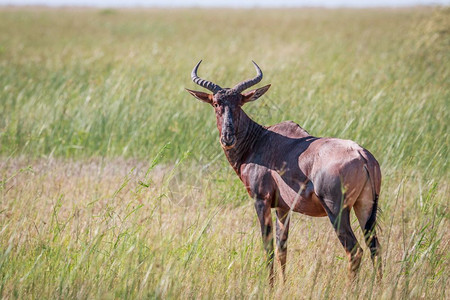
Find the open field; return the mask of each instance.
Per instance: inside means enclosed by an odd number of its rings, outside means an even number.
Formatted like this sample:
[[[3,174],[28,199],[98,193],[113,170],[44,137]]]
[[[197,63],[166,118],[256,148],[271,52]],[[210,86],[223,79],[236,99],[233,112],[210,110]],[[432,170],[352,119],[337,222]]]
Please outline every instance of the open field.
[[[1,8],[0,13],[0,297],[5,299],[50,298],[219,298],[362,299],[450,299],[449,200],[450,45],[450,10],[424,8],[353,10],[293,9],[289,10],[123,10],[16,8]],[[371,151],[379,161],[384,175],[380,198],[384,277],[379,285],[375,280],[366,246],[359,279],[352,288],[348,285],[346,255],[327,219],[294,215],[290,233],[286,284],[277,282],[273,290],[267,286],[259,228],[251,199],[225,159],[220,148],[213,110],[190,96],[183,87],[200,89],[190,81],[191,68],[203,58],[199,75],[228,87],[255,74],[250,60],[255,60],[265,73],[261,84],[273,84],[263,98],[243,108],[257,122],[266,125],[293,119],[313,135],[352,139]],[[364,245],[361,231],[352,223],[360,243]]]

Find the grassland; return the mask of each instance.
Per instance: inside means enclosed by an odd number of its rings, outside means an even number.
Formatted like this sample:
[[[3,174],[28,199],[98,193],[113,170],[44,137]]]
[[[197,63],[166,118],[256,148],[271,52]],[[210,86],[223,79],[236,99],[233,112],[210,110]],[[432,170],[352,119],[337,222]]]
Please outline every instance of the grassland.
[[[307,9],[285,10],[109,10],[79,9],[5,8],[0,11],[0,297],[5,299],[50,298],[189,298],[382,299],[402,298],[425,299],[449,299],[449,174],[450,16],[449,9],[413,8],[409,9],[333,10]],[[263,83],[273,84],[265,97],[244,108],[255,120],[267,126],[290,118],[315,135],[353,139],[371,151],[379,160],[383,173],[383,188],[380,196],[384,279],[377,285],[366,249],[358,281],[351,287],[347,284],[345,255],[327,219],[294,215],[290,237],[286,283],[277,282],[273,290],[268,288],[259,233],[252,201],[226,161],[218,143],[214,117],[210,108],[188,95],[183,87],[194,88],[188,75],[199,58],[204,60],[199,74],[226,87],[253,75],[252,58],[264,69]],[[354,224],[360,242],[363,236]]]

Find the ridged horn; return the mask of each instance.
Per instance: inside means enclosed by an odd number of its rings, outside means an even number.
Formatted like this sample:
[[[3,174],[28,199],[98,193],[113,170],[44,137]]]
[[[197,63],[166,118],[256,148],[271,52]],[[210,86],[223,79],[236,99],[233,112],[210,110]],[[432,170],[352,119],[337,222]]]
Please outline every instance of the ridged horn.
[[[202,60],[200,60],[196,66],[194,68],[191,73],[191,78],[193,81],[195,83],[209,90],[215,94],[216,93],[221,90],[222,90],[222,88],[216,84],[198,77],[197,73],[199,65],[201,64]]]
[[[257,72],[257,76],[251,79],[246,80],[236,85],[233,89],[234,90],[239,93],[240,93],[252,86],[258,83],[262,80],[263,76],[263,74],[261,70],[257,64],[253,61],[252,62],[254,65]]]

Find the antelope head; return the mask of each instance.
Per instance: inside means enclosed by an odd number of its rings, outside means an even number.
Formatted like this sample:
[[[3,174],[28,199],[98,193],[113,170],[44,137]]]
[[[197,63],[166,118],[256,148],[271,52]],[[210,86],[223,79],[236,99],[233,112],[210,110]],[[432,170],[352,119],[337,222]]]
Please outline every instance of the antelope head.
[[[238,120],[242,105],[248,102],[255,101],[265,93],[269,88],[270,84],[260,88],[244,93],[245,90],[255,85],[261,81],[263,76],[262,72],[258,65],[252,61],[255,67],[257,73],[256,77],[240,82],[232,88],[222,88],[216,84],[198,77],[197,72],[201,61],[192,69],[191,78],[195,83],[207,89],[213,94],[185,89],[196,98],[213,106],[215,110],[217,125],[220,135],[220,143],[224,149],[230,149],[234,147],[236,143],[236,120]]]

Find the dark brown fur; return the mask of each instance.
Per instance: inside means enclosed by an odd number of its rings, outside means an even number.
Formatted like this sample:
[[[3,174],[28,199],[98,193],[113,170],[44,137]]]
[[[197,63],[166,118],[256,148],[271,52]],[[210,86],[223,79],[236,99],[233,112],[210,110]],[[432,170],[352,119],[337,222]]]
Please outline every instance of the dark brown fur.
[[[380,249],[375,229],[377,202],[381,184],[381,174],[379,164],[370,152],[352,141],[333,138],[320,138],[312,136],[297,124],[291,121],[283,122],[269,127],[261,126],[248,117],[241,107],[246,103],[257,99],[269,89],[269,85],[243,94],[230,89],[223,89],[213,94],[187,90],[195,97],[214,106],[222,147],[229,162],[245,186],[249,194],[255,201],[255,207],[261,227],[263,242],[268,255],[268,265],[273,280],[273,241],[271,208],[275,208],[277,217],[276,230],[277,260],[280,262],[284,276],[286,261],[289,224],[289,212],[292,211],[316,217],[328,216],[348,256],[350,274],[353,278],[360,264],[362,251],[350,225],[350,211],[353,207],[361,227],[364,231],[366,242],[370,249],[373,261],[381,278],[381,265],[379,261]]]

